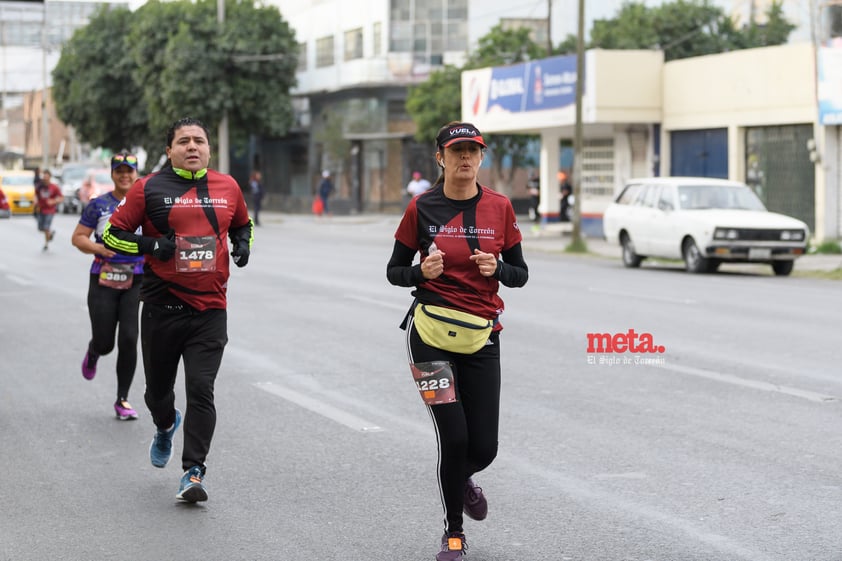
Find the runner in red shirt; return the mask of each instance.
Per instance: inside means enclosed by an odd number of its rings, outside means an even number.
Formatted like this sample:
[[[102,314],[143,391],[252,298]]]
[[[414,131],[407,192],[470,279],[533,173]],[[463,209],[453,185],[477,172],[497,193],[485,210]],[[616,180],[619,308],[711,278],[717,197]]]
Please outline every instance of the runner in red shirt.
[[[209,134],[205,125],[198,120],[187,118],[175,122],[168,132],[166,150],[169,162],[161,171],[138,180],[111,216],[103,234],[103,241],[108,248],[129,255],[146,254],[146,262],[140,296],[144,303],[141,318],[141,343],[146,380],[145,400],[157,429],[150,447],[150,461],[154,467],[164,468],[172,455],[172,439],[181,422],[181,412],[175,408],[174,386],[179,364],[183,360],[187,390],[182,467],[184,472],[177,498],[189,502],[205,501],[208,497],[203,481],[206,474],[205,462],[216,425],[214,385],[227,340],[227,291],[229,275],[229,237],[234,264],[241,268],[247,264],[253,239],[253,226],[240,187],[232,177],[207,168],[210,158]],[[134,233],[141,226],[143,235]]]
[[[387,267],[387,278],[393,285],[416,288],[412,293],[418,303],[470,314],[476,322],[494,325],[487,341],[479,340],[480,348],[471,354],[456,352],[422,339],[411,311],[403,326],[407,332],[407,353],[414,372],[426,365],[425,373],[436,374],[435,388],[426,380],[419,386],[435,425],[439,456],[438,480],[444,509],[444,531],[436,561],[461,561],[467,547],[463,527],[463,512],[475,520],[485,519],[488,510],[487,499],[471,477],[490,465],[497,453],[500,388],[500,317],[505,306],[498,294],[499,286],[520,287],[528,281],[528,269],[523,257],[520,231],[509,199],[477,182],[477,175],[486,145],[479,131],[470,123],[453,122],[441,128],[437,136],[436,159],[443,172],[432,188],[412,199],[396,231],[394,249]],[[421,255],[421,264],[412,264],[418,251]],[[436,399],[438,390],[446,397]]]
[[[57,185],[51,182],[52,175],[50,171],[45,170],[35,188],[36,200],[35,210],[38,223],[38,230],[44,233],[45,242],[42,250],[47,252],[49,243],[54,239],[55,232],[52,228],[52,222],[54,217],[57,212],[57,207],[64,199],[60,189]]]

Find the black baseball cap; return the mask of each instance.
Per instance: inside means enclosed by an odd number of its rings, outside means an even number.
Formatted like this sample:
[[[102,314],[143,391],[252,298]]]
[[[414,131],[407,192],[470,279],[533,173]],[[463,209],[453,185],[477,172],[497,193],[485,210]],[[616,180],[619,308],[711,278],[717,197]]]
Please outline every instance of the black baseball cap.
[[[485,148],[487,147],[479,130],[473,124],[465,122],[459,122],[446,125],[439,130],[436,140],[437,147],[448,147],[459,142],[474,142]]]

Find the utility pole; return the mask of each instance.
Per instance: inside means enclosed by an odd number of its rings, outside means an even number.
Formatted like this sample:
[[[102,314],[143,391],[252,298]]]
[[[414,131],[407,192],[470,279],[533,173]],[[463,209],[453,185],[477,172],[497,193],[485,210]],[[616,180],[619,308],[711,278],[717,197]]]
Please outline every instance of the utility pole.
[[[583,252],[587,251],[585,244],[581,236],[581,213],[582,203],[581,190],[582,168],[583,136],[582,108],[584,69],[584,0],[578,0],[577,60],[576,98],[575,119],[573,176],[574,214],[572,224],[572,240],[566,251],[577,252]]]
[[[218,129],[218,163],[217,170],[226,174],[230,172],[229,153],[229,131],[228,114],[227,109],[223,109],[223,114]],[[222,33],[225,20],[225,0],[217,0],[217,11],[218,21],[220,25],[220,37],[222,37]]]
[[[41,167],[42,171],[48,169],[49,147],[49,131],[47,109],[48,83],[47,82],[47,1],[43,2],[43,9],[41,41],[42,57],[42,78],[43,86],[41,98],[42,126],[42,156]]]
[[[547,55],[548,57],[552,56],[552,30],[551,24],[552,0],[548,0],[547,31]]]

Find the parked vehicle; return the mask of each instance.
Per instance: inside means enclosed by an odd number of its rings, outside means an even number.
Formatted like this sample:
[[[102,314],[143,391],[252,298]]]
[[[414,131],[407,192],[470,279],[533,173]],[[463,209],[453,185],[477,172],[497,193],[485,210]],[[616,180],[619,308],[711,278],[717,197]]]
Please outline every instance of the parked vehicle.
[[[28,170],[22,170],[18,171],[6,171],[0,172],[0,187],[4,192],[9,203],[10,209],[12,215],[32,214],[35,206],[34,171]]]
[[[83,181],[89,169],[94,167],[98,167],[98,164],[70,163],[63,166],[60,174],[62,191],[65,199],[63,203],[62,202],[58,210],[63,213],[77,214],[81,213],[83,206],[79,196]]]
[[[8,218],[11,216],[11,212],[9,203],[1,187],[0,190],[0,218]]]
[[[114,186],[111,177],[111,172],[110,168],[94,168],[87,170],[79,192],[79,198],[83,206],[87,205],[90,200],[113,190]]]
[[[701,177],[667,177],[630,180],[622,191],[603,213],[603,229],[606,239],[621,246],[623,263],[626,267],[637,268],[646,257],[683,259],[687,270],[692,273],[715,272],[722,262],[769,263],[775,274],[781,276],[789,275],[793,269],[795,259],[806,252],[809,230],[805,223],[792,217],[768,211],[753,191],[743,183]]]

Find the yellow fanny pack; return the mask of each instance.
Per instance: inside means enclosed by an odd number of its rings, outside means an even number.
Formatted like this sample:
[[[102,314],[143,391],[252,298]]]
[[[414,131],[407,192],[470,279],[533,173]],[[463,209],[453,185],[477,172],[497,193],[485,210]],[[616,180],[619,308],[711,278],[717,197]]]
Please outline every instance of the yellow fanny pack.
[[[414,310],[414,325],[424,343],[430,346],[451,352],[463,354],[473,354],[485,345],[493,328],[493,322],[472,314],[448,308],[418,303]]]

